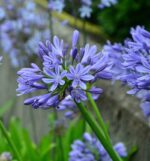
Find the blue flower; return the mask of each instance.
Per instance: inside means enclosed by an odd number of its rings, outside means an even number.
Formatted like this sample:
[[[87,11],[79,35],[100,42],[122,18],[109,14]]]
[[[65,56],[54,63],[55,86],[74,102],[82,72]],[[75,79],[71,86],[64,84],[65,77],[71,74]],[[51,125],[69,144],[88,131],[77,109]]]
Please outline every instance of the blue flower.
[[[37,90],[46,89],[46,86],[45,85],[38,82],[39,80],[40,82],[43,77],[43,73],[42,75],[40,68],[39,70],[38,66],[32,63],[32,68],[24,68],[20,70],[17,74],[19,75],[19,78],[17,80],[18,84],[18,88],[15,90],[20,93],[17,95],[21,95],[25,94],[30,93]]]
[[[146,31],[143,27],[137,26],[134,30],[134,28],[131,29],[131,33],[132,39],[125,40],[124,45],[123,54],[122,56],[123,60],[122,65],[127,69],[125,74],[124,72],[120,77],[120,80],[129,85],[131,89],[128,93],[129,94],[135,95],[139,98],[140,98],[142,102],[141,107],[144,113],[148,118],[149,116],[150,106],[148,106],[150,101],[149,99],[150,87],[149,89],[150,83],[150,56],[149,58],[150,50],[150,32]]]
[[[112,77],[114,81],[118,79],[119,79],[120,76],[126,74],[127,70],[126,72],[126,69],[123,64],[123,57],[121,56],[125,56],[122,54],[126,51],[123,50],[125,50],[123,45],[118,43],[111,44],[108,40],[107,45],[106,43],[103,47],[103,52],[105,55],[109,55],[107,57],[108,60],[109,58],[109,64],[111,67],[111,74],[109,74],[107,77],[109,78],[109,76],[110,75],[110,77]]]
[[[51,107],[55,107],[57,106],[59,102],[58,101],[58,97],[57,95],[53,95],[52,97],[51,93],[47,93],[49,94],[45,94],[43,95],[37,96],[30,98],[26,99],[24,102],[25,105],[29,105],[31,104],[33,108],[36,108],[34,109],[38,108],[47,109]]]
[[[83,7],[79,8],[79,10],[81,18],[90,18],[92,10],[89,6],[81,6]]]
[[[66,75],[66,71],[62,71],[64,72],[60,73],[60,67],[58,66],[56,66],[55,69],[54,73],[53,71],[46,70],[44,71],[45,73],[48,77],[49,78],[44,78],[42,79],[44,83],[49,84],[51,85],[50,90],[50,91],[54,91],[58,86],[58,85],[62,85],[61,86],[65,84],[65,81],[63,79]]]
[[[121,142],[120,142],[114,145],[114,147],[115,151],[120,155],[118,156],[125,157],[127,156],[127,153],[125,145]]]
[[[72,85],[74,88],[79,87],[83,88],[81,89],[86,89],[86,83],[84,82],[87,82],[95,78],[93,77],[95,76],[93,76],[89,74],[88,74],[90,70],[90,66],[88,66],[84,68],[82,64],[79,63],[79,65],[78,63],[75,69],[72,65],[69,69],[69,74],[68,72],[67,77],[69,80],[73,80]]]
[[[60,39],[56,36],[54,36],[53,41],[54,46],[53,44],[52,47],[52,52],[53,52],[57,55],[63,57],[64,52],[63,54],[64,45],[63,40],[58,40]]]
[[[79,31],[75,30],[73,33],[72,40],[72,47],[75,48],[77,44],[79,37]]]

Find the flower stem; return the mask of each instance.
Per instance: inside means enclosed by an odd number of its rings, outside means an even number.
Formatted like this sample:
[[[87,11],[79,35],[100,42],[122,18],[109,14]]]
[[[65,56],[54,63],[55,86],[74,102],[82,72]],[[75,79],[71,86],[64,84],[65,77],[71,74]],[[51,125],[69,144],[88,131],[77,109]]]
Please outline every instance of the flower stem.
[[[16,147],[8,134],[8,133],[1,120],[0,121],[0,128],[9,145],[14,153],[18,161],[23,161],[19,154],[19,153]]]
[[[60,154],[61,161],[65,161],[64,156],[64,150],[62,137],[62,133],[61,129],[58,129],[58,132],[57,130],[57,126],[55,130],[55,126],[54,128],[55,142],[56,143],[57,142],[58,149],[56,150],[59,150],[59,154]],[[54,112],[54,120],[59,120],[59,117],[56,109]]]
[[[97,106],[97,105],[93,99],[90,93],[88,91],[87,94],[88,99],[92,106],[94,111],[95,111],[98,121],[98,122],[103,130],[106,138],[111,144],[111,142],[108,131],[105,124],[103,120],[100,112]]]
[[[62,140],[62,136],[57,136],[59,148],[61,159],[61,161],[65,161],[64,156],[64,149]]]
[[[84,118],[90,126],[95,134],[102,144],[110,156],[113,161],[122,161],[122,160],[119,156],[115,151],[110,143],[104,136],[104,134],[102,130],[98,125],[97,123],[92,116],[87,110],[85,106],[84,107],[83,103],[77,103],[76,101],[76,104],[78,107]]]

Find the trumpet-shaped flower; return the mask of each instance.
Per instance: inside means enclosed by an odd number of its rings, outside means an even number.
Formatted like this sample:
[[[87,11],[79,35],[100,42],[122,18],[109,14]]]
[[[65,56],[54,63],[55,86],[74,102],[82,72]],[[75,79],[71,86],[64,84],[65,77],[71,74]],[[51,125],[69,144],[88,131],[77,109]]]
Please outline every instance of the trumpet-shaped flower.
[[[86,85],[85,83],[86,81],[90,81],[90,80],[94,79],[94,76],[93,76],[89,74],[88,74],[90,70],[90,66],[88,66],[84,68],[82,64],[79,63],[76,67],[75,69],[72,65],[69,69],[69,74],[68,72],[67,77],[69,80],[73,80],[72,85],[74,88],[78,87],[78,86],[82,88],[82,89],[86,89]]]
[[[66,76],[66,71],[62,71],[64,72],[60,73],[60,67],[58,66],[55,67],[55,72],[50,71],[46,70],[48,71],[45,70],[45,73],[50,77],[48,78],[44,78],[42,79],[44,83],[48,84],[52,84],[51,88],[50,86],[50,91],[54,91],[58,86],[59,85],[64,85],[65,83],[66,82],[62,79]]]

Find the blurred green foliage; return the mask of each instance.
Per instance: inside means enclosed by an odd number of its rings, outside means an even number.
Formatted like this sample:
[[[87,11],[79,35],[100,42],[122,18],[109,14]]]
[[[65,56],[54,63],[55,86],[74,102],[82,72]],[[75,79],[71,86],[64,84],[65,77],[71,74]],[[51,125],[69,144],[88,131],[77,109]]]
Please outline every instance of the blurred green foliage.
[[[138,25],[145,26],[147,29],[150,28],[150,24],[149,20],[150,14],[150,0],[118,0],[118,4],[114,5],[116,6],[111,6],[110,8],[106,8],[101,11],[102,12],[96,12],[97,10],[93,13],[93,15],[95,14],[97,22],[103,29],[108,35],[112,37],[112,40],[117,40],[122,41],[124,38],[129,37],[129,32],[131,27],[134,27]]]
[[[49,121],[51,126],[49,133],[41,138],[39,142],[40,143],[35,143],[30,136],[28,130],[22,127],[20,120],[16,118],[12,117],[6,130],[7,133],[9,137],[15,146],[22,160],[25,161],[64,161],[68,160],[69,152],[71,149],[71,145],[76,138],[81,139],[84,131],[83,130],[85,125],[84,124],[83,120],[78,118],[71,121],[70,125],[69,126],[65,131],[64,133],[60,135],[55,129],[53,125],[52,125],[55,121],[53,117],[49,117]],[[7,141],[0,128],[0,154],[7,151],[11,153],[13,158],[13,161],[17,160],[17,158],[13,150]],[[78,130],[74,127],[78,124]]]
[[[118,2],[115,6],[108,7],[101,9],[96,6],[101,2],[98,0],[94,0],[92,3],[92,8],[93,12],[92,13],[91,18],[87,19],[86,20],[98,25],[102,28],[104,33],[108,35],[112,41],[123,41],[124,38],[129,37],[129,35],[131,27],[134,27],[138,25],[145,26],[147,30],[148,29],[150,28],[150,24],[149,20],[150,14],[150,0],[118,0]],[[65,11],[70,13],[70,14],[79,18],[80,18],[80,15],[78,10],[81,4],[77,1],[73,1],[73,3],[67,3],[66,8],[65,6]]]

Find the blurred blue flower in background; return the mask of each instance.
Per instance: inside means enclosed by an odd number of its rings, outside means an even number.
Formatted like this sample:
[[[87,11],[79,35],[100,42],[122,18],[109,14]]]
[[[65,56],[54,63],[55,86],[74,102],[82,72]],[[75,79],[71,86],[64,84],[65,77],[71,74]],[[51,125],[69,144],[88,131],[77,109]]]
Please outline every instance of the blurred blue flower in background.
[[[0,24],[1,36],[0,35],[1,39],[0,41],[3,54],[7,54],[10,58],[11,63],[13,67],[17,67],[22,66],[25,64],[28,64],[29,60],[33,55],[35,53],[37,53],[38,49],[38,42],[46,39],[50,39],[50,35],[48,19],[48,15],[47,13],[43,11],[38,9],[34,1],[30,0],[29,1],[19,0],[17,1],[7,0],[7,4],[4,0],[1,4],[0,11],[1,15],[3,19]],[[2,7],[3,10],[1,10]]]
[[[88,133],[84,133],[83,137],[83,141],[79,140],[75,140],[71,146],[72,150],[71,151],[69,154],[69,161],[102,161],[112,161],[108,154],[102,145],[97,138],[92,136]],[[115,151],[122,157],[126,157],[127,155],[127,151],[125,145],[121,142],[120,142],[114,145],[114,147]]]
[[[62,12],[65,6],[64,0],[49,0],[48,7],[50,10],[56,11],[60,13]]]
[[[100,4],[97,6],[102,9],[106,7],[109,7],[113,5],[117,4],[118,0],[101,0]]]
[[[89,6],[81,6],[83,7],[79,8],[79,10],[81,18],[90,18],[92,10]]]
[[[91,0],[87,0],[86,2],[86,0],[82,0],[81,3],[81,7],[79,9],[81,19],[82,18],[90,18],[91,16],[92,11],[91,4],[92,6],[92,1]]]

